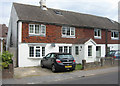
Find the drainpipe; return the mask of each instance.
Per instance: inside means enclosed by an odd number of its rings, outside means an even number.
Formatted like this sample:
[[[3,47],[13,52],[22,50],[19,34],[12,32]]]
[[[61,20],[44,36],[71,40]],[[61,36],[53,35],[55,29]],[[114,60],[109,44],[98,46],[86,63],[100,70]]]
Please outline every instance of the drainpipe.
[[[107,51],[108,43],[108,29],[106,29],[105,34],[106,38],[105,36],[105,41],[106,53],[107,54],[108,49]]]
[[[3,52],[3,38],[1,38],[1,56]]]

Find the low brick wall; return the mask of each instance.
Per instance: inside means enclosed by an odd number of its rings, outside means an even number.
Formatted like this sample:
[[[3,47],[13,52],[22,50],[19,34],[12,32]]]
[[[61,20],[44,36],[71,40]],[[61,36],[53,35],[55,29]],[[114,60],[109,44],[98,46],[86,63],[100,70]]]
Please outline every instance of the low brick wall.
[[[111,58],[103,58],[99,61],[101,62],[96,62],[86,63],[86,60],[83,60],[82,62],[82,66],[83,68],[81,69],[88,69],[93,68],[104,67],[117,66],[118,66],[118,61],[120,60],[115,60]]]
[[[9,67],[9,69],[2,69],[2,78],[5,79],[9,78],[13,78],[14,74],[14,71],[13,64],[10,64]]]

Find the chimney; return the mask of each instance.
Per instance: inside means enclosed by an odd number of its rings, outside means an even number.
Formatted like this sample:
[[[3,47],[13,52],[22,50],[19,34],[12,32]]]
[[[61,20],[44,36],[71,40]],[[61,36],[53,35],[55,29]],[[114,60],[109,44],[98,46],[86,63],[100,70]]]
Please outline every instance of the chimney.
[[[39,4],[40,2],[40,8],[43,10],[47,10],[46,4],[46,0],[40,0]]]

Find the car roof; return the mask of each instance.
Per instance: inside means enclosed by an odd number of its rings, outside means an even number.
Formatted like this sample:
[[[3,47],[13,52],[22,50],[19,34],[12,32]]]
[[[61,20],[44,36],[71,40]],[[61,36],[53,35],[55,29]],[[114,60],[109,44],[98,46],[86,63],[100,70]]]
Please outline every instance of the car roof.
[[[72,55],[69,53],[58,53],[56,52],[54,53],[55,52],[49,54],[53,54],[64,55],[62,54],[67,55]]]

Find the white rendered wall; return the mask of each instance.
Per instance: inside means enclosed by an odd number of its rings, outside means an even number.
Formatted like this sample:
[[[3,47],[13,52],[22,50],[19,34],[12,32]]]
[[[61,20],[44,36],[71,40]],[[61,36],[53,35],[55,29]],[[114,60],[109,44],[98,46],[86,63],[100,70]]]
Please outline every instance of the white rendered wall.
[[[90,42],[86,44],[84,48],[85,50],[84,57],[85,55],[84,59],[85,59],[87,63],[96,61],[96,45],[95,45],[91,42]],[[88,56],[88,46],[92,46],[92,56]]]
[[[18,56],[19,59],[18,60],[19,62],[18,63],[19,67],[23,67],[36,66],[40,66],[40,61],[42,57],[38,58],[30,58],[29,55],[29,45],[36,45],[45,46],[45,50],[46,48],[45,52],[46,56],[48,53],[57,52],[59,52],[59,46],[72,46],[72,44],[55,44],[55,47],[52,47],[51,44],[41,43],[35,43],[37,44],[32,43],[30,44],[26,43],[22,43],[20,44],[19,42],[18,50],[19,48],[18,53],[19,51]]]
[[[108,47],[110,47],[110,50],[120,50],[120,44],[108,44]]]
[[[105,57],[106,52],[105,45],[106,44],[98,44],[95,46],[101,46],[101,57]]]
[[[80,63],[82,63],[82,61],[84,58],[84,45],[83,44],[79,44],[77,45],[73,45],[72,48],[73,48],[72,53],[73,57],[74,57],[77,64]],[[76,55],[75,52],[75,46],[78,46],[79,48],[79,55]],[[81,49],[81,47],[82,47],[82,48]]]

